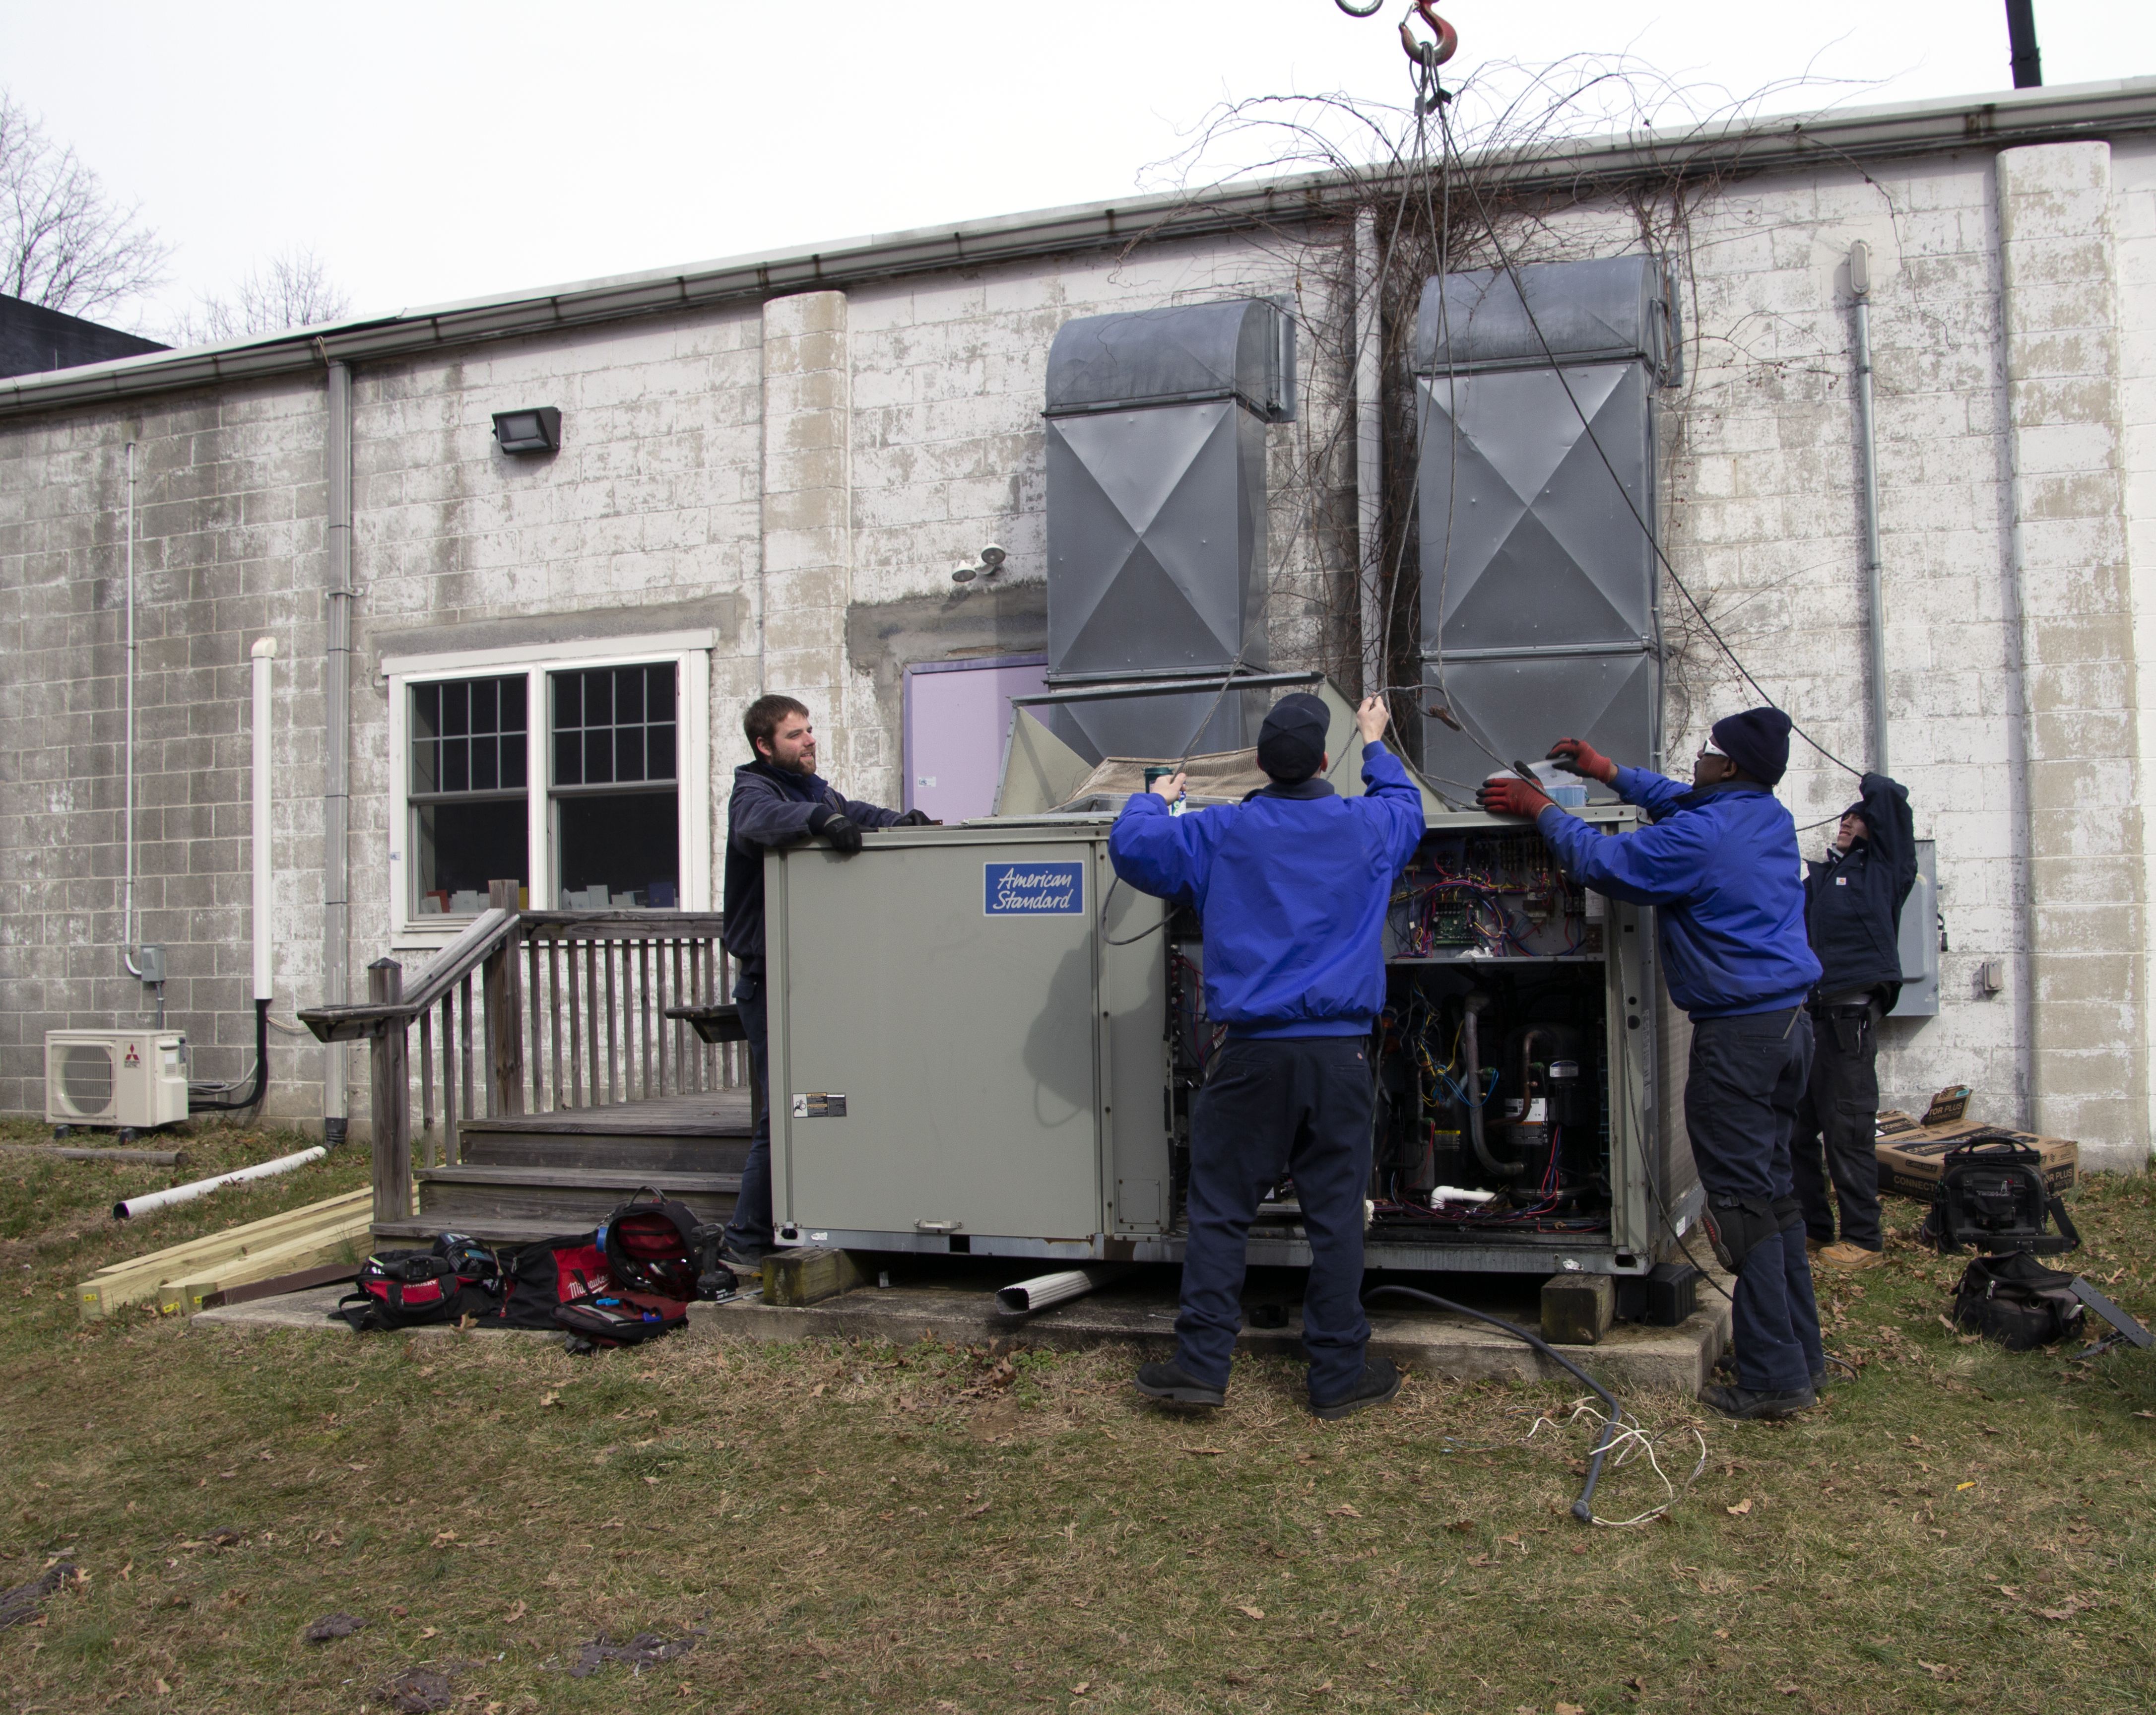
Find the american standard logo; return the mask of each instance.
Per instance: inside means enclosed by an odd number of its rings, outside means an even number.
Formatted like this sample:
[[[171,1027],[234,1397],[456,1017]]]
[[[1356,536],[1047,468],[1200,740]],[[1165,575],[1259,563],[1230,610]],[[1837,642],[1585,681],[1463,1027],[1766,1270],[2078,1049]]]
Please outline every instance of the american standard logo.
[[[984,906],[986,916],[1081,915],[1083,911],[1084,864],[1075,863],[988,864],[985,865]]]

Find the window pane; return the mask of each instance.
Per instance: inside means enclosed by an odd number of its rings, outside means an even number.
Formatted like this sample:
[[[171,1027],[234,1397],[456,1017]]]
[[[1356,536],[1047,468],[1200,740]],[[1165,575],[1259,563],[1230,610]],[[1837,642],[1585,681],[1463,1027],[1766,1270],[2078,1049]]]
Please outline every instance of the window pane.
[[[465,739],[445,739],[441,745],[441,780],[438,789],[445,792],[464,792],[470,789],[469,741]]]
[[[639,724],[645,718],[644,710],[644,669],[624,669],[614,674],[615,701],[614,717],[617,725]]]
[[[415,916],[471,915],[485,908],[489,881],[512,877],[528,884],[526,857],[526,809],[516,799],[418,806],[414,814]]]
[[[501,742],[501,783],[504,788],[521,788],[526,786],[526,739],[521,732],[506,733]]]
[[[439,685],[421,685],[412,687],[412,701],[413,733],[416,739],[429,739],[439,735]]]
[[[498,680],[487,680],[473,682],[470,686],[471,706],[471,731],[475,734],[490,734],[499,731],[499,711]]]
[[[676,777],[675,740],[675,728],[670,724],[648,727],[647,768],[646,778],[653,780],[671,779]]]
[[[445,736],[463,736],[470,732],[470,684],[465,681],[453,681],[442,685],[442,731]]]
[[[601,728],[597,730],[588,730],[584,734],[584,761],[585,783],[588,784],[609,783],[613,779],[611,729]]]
[[[672,664],[652,666],[646,670],[648,703],[646,718],[652,722],[671,721],[675,717],[675,668]]]
[[[554,783],[560,785],[576,785],[583,783],[582,749],[581,736],[576,732],[557,733],[554,744]]]
[[[566,798],[558,802],[560,909],[572,910],[612,906],[673,909],[679,906],[679,828],[677,797],[672,793],[625,793]]]
[[[554,724],[557,731],[582,726],[581,675],[574,673],[551,675],[554,703]]]
[[[497,789],[500,784],[499,762],[499,739],[492,736],[471,739],[472,788],[476,791],[489,791]]]
[[[588,727],[612,724],[612,673],[605,670],[594,670],[584,673],[584,723]]]
[[[410,790],[415,793],[429,793],[438,790],[438,742],[431,739],[423,739],[414,743],[412,751],[412,777]]]
[[[504,734],[526,731],[526,708],[527,685],[524,677],[517,675],[495,681],[500,685],[501,730]]]
[[[640,727],[621,727],[614,729],[615,749],[615,779],[621,782],[639,781],[644,778],[643,730]]]

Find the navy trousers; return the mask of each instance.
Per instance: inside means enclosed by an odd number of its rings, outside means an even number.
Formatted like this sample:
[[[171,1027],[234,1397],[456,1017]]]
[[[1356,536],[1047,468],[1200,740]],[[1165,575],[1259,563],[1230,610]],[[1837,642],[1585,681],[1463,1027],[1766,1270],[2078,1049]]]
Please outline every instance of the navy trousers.
[[[751,1092],[755,1108],[755,1122],[736,1208],[725,1232],[726,1245],[753,1252],[770,1249],[774,1242],[770,1158],[770,1115],[768,1080],[768,1045],[764,960],[744,958],[738,964],[734,994],[747,1036],[751,1065]]]
[[[1686,1118],[1694,1161],[1706,1194],[1774,1199],[1793,1197],[1792,1137],[1799,1101],[1807,1085],[1813,1044],[1808,1020],[1799,1009],[1737,1017],[1695,1020],[1685,1097]],[[1760,1390],[1802,1389],[1824,1365],[1802,1215],[1793,1213],[1787,1225],[1747,1255],[1732,1295],[1735,1359],[1739,1386]]]
[[[1322,1405],[1348,1396],[1362,1378],[1369,1329],[1360,1305],[1363,1261],[1364,1199],[1371,1168],[1373,1081],[1364,1036],[1229,1040],[1216,1056],[1194,1108],[1187,1211],[1188,1235],[1182,1280],[1178,1364],[1188,1375],[1210,1386],[1225,1387],[1239,1328],[1248,1234],[1261,1196],[1286,1174],[1293,1177],[1313,1255],[1303,1309],[1311,1399]]]

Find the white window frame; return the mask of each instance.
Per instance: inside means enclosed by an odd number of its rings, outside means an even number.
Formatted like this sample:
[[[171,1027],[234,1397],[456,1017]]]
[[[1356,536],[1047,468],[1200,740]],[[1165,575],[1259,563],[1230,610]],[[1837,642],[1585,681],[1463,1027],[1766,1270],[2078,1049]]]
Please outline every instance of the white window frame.
[[[409,687],[415,683],[525,675],[527,680],[527,890],[533,910],[551,909],[557,895],[552,784],[552,716],[546,677],[549,672],[673,663],[676,669],[676,785],[679,834],[680,909],[709,912],[712,906],[710,706],[712,631],[383,658],[379,669],[388,686],[389,896],[393,944],[430,947],[446,943],[470,922],[468,917],[415,914],[411,868],[415,822],[409,794]]]

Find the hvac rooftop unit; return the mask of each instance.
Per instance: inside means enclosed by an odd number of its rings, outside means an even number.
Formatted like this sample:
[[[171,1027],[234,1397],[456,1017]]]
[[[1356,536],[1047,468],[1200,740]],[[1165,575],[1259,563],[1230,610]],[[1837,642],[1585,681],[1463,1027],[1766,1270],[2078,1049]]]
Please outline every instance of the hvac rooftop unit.
[[[87,1124],[131,1129],[148,1129],[184,1120],[188,1114],[187,1046],[184,1031],[137,1030],[60,1030],[45,1035],[46,1118],[54,1124]]]

